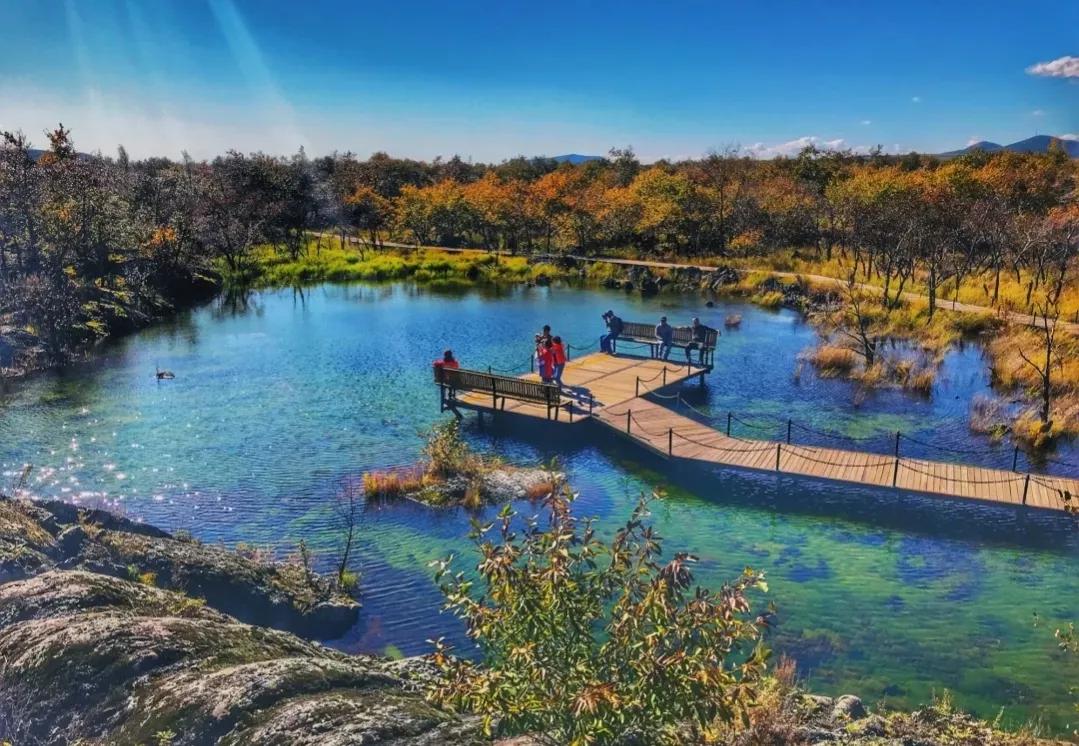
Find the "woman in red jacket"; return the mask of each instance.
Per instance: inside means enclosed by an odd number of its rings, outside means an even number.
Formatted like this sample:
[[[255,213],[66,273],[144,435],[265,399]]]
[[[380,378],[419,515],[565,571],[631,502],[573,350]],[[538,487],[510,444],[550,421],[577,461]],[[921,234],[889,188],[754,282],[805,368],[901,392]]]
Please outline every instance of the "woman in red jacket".
[[[562,376],[567,360],[566,351],[560,336],[555,336],[552,340],[553,363],[552,378],[555,383],[562,387]]]

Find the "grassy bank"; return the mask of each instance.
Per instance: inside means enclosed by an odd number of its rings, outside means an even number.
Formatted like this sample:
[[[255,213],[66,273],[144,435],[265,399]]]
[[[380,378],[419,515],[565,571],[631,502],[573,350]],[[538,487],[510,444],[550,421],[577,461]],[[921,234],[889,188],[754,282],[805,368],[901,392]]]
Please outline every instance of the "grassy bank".
[[[481,251],[449,252],[435,248],[364,250],[356,244],[342,244],[339,238],[310,239],[303,250],[295,259],[269,246],[257,247],[248,266],[241,274],[232,273],[231,282],[256,287],[286,287],[332,282],[408,280],[438,289],[456,289],[485,284],[528,282],[543,282],[558,276],[559,270],[551,264],[529,262],[525,257],[498,255]]]
[[[994,303],[995,272],[987,271],[964,277],[957,288],[954,278],[944,281],[938,288],[938,300],[996,308],[1007,311],[1028,312],[1027,290],[1032,280],[1031,270],[1021,267],[1018,271],[1007,269],[1000,273],[999,291]],[[787,249],[762,255],[737,258],[715,257],[703,263],[732,265],[743,270],[758,270],[830,277],[842,281],[847,280],[855,269],[852,258],[837,250],[830,261],[795,249]],[[1065,286],[1060,298],[1060,314],[1064,319],[1074,320],[1079,312],[1079,284],[1072,283]],[[927,273],[920,267],[904,287],[905,292],[928,296]],[[855,277],[858,282],[876,287],[883,287],[883,280],[875,274],[866,275],[860,265]],[[1039,294],[1036,290],[1033,297],[1037,299]]]

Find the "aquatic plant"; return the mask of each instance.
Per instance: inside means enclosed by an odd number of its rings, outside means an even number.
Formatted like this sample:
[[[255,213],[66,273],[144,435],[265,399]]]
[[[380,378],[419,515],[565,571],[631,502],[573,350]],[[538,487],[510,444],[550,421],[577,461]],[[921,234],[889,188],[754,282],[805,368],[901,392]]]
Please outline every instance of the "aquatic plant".
[[[808,358],[823,377],[846,375],[852,372],[858,366],[858,357],[852,349],[835,345],[822,344],[809,353]]]
[[[977,394],[972,400],[970,410],[970,428],[972,432],[984,434],[995,440],[1000,440],[1009,430],[1008,418],[1005,403],[998,398]]]
[[[480,714],[488,734],[540,733],[557,743],[616,743],[628,738],[638,743],[675,743],[682,728],[702,733],[716,722],[745,717],[758,694],[768,655],[760,640],[764,618],[750,616],[749,593],[767,590],[762,575],[750,569],[716,592],[694,587],[690,568],[697,558],[679,551],[664,565],[659,564],[662,542],[647,523],[649,500],[642,498],[630,518],[609,543],[598,540],[590,520],[580,521],[572,514],[574,495],[567,489],[550,494],[544,504],[547,525],[541,527],[539,517],[523,518],[506,506],[495,523],[475,526],[472,537],[480,556],[477,582],[451,570],[451,558],[434,563],[447,608],[465,621],[484,658],[477,662],[456,657],[444,639],[437,640],[433,660],[442,675],[429,692],[434,701]]]
[[[472,475],[482,470],[483,462],[472,450],[461,436],[459,420],[453,419],[435,425],[429,430],[424,448],[424,454],[427,459],[427,472],[432,475],[443,477],[461,475]]]

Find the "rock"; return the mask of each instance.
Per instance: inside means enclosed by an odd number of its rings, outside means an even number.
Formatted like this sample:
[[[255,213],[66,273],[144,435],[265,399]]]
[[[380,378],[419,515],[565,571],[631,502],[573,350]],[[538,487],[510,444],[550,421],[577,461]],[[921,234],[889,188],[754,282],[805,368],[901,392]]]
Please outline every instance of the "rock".
[[[876,715],[870,715],[848,725],[846,729],[847,734],[854,737],[883,737],[887,729],[887,724],[883,717]]]
[[[158,732],[172,732],[171,744],[314,744],[389,743],[399,744],[478,743],[475,723],[454,717],[428,704],[383,660],[339,653],[283,632],[247,625],[182,595],[123,580],[80,571],[50,571],[34,578],[0,586],[0,700],[19,743],[64,743],[78,740],[124,744],[155,743]]]
[[[826,715],[830,717],[835,705],[835,701],[833,698],[821,695],[809,694],[803,694],[800,698],[801,709],[811,716],[822,716]]]
[[[322,639],[338,636],[356,623],[359,607],[355,600],[335,593],[328,582],[291,564],[258,562],[225,548],[175,539],[164,531],[98,510],[90,510],[57,501],[32,502],[0,499],[0,582],[23,579],[54,568],[83,569],[125,579],[131,572],[152,573],[155,585],[185,592],[247,622],[267,625]]]
[[[56,543],[57,549],[62,557],[69,557],[74,558],[79,555],[85,543],[89,538],[85,528],[81,525],[71,525],[63,529],[56,538]]]
[[[849,695],[843,695],[835,699],[832,714],[833,720],[857,720],[866,716],[867,712],[861,700],[857,696]]]
[[[813,744],[830,742],[836,740],[837,736],[831,731],[824,728],[813,726],[805,726],[795,729],[796,743],[806,743]]]
[[[483,503],[502,503],[525,499],[542,498],[563,481],[564,475],[544,469],[505,466],[485,471],[480,478],[480,490]],[[467,475],[448,476],[438,483],[428,485],[408,496],[422,503],[443,506],[455,506],[462,503],[471,484]]]
[[[500,503],[515,500],[545,496],[553,486],[558,484],[564,479],[564,475],[553,473],[545,469],[502,468],[486,473],[483,478],[483,490],[485,499],[489,502]]]

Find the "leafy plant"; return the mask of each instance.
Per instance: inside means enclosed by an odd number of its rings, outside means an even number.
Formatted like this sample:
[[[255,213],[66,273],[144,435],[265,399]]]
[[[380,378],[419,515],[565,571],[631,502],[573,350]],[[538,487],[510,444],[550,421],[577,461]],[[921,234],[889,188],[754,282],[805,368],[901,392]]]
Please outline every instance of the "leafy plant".
[[[480,714],[489,733],[537,735],[555,743],[602,744],[632,739],[642,743],[675,743],[681,730],[701,731],[717,720],[745,719],[758,691],[768,655],[760,640],[765,617],[751,618],[748,593],[767,589],[762,575],[750,569],[715,593],[695,586],[690,568],[697,558],[685,552],[675,553],[667,564],[660,564],[661,540],[647,523],[649,500],[645,496],[609,544],[597,539],[592,520],[578,521],[571,512],[575,496],[565,487],[545,499],[545,526],[537,516],[522,519],[507,505],[493,524],[474,524],[472,538],[480,554],[477,581],[450,571],[452,557],[434,564],[447,609],[462,618],[484,657],[479,663],[458,658],[443,640],[436,641],[433,661],[443,675],[430,693],[434,701]]]
[[[428,463],[428,474],[441,477],[474,474],[482,469],[482,461],[471,449],[461,436],[458,420],[454,419],[433,426],[428,435],[424,450]]]

